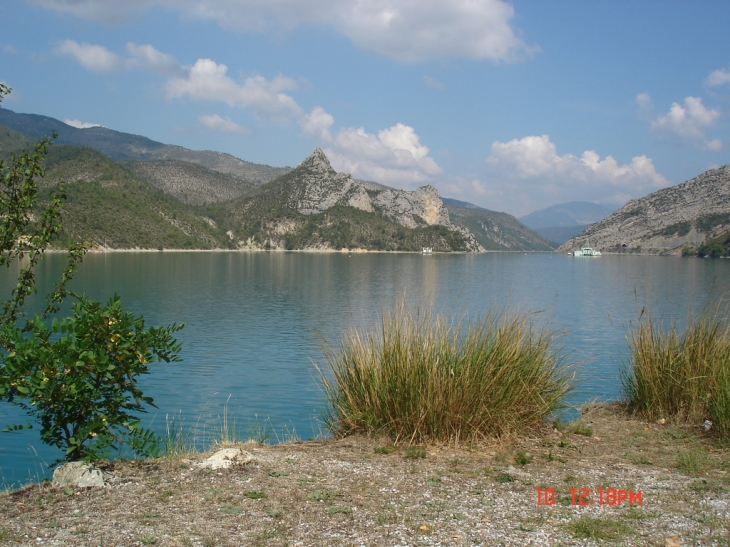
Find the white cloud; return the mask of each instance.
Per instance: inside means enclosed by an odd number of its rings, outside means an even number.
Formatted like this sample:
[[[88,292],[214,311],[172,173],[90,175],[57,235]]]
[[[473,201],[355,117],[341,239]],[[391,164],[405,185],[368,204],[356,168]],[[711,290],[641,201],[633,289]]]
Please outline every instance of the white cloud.
[[[507,62],[519,60],[533,54],[538,48],[530,46],[517,36],[510,23],[515,14],[511,4],[503,0],[397,0],[271,0],[264,2],[257,0],[124,0],[28,0],[33,4],[79,17],[109,24],[122,24],[132,16],[156,7],[177,11],[187,17],[213,20],[224,27],[256,32],[275,32],[292,29],[299,25],[326,26],[344,35],[359,47],[405,62],[419,62],[432,59],[461,58]]]
[[[116,70],[120,70],[125,68],[125,60],[108,50],[103,46],[85,43],[80,44],[72,40],[63,40],[54,50],[55,53],[75,58],[82,66],[88,70],[95,72],[106,72]]]
[[[636,104],[638,105],[642,112],[645,112],[653,109],[653,101],[648,93],[642,93],[638,94],[635,100]]]
[[[669,112],[663,115],[655,114],[651,98],[646,92],[637,96],[636,101],[640,111],[640,116],[649,121],[652,129],[658,133],[678,138],[682,141],[687,142],[704,149],[715,151],[722,149],[722,143],[719,139],[707,140],[705,131],[714,125],[721,115],[719,110],[705,107],[701,98],[689,96],[685,98],[683,104],[675,102],[671,105]]]
[[[64,123],[73,127],[80,129],[84,129],[94,127],[103,127],[99,124],[96,124],[87,122],[83,122],[79,120],[73,119],[63,119]]]
[[[185,77],[171,78],[165,85],[168,98],[176,98],[187,97],[194,101],[204,101],[223,102],[231,106],[252,110],[257,117],[283,122],[301,118],[304,113],[292,97],[281,92],[298,88],[297,81],[282,75],[269,80],[261,76],[247,77],[241,85],[227,75],[227,66],[208,59],[199,59],[187,72]]]
[[[115,0],[26,0],[27,3],[40,6],[46,9],[75,16],[84,19],[99,22],[105,24],[121,24],[127,22],[132,16],[141,14],[156,5],[166,5],[167,1],[158,2],[146,0],[125,0],[121,1]]]
[[[560,155],[548,135],[530,136],[503,143],[496,140],[492,145],[491,154],[486,161],[495,171],[495,176],[506,181],[508,186],[525,195],[523,201],[532,202],[533,206],[548,202],[555,203],[556,199],[568,201],[584,198],[620,203],[629,196],[636,197],[669,185],[669,181],[657,172],[651,159],[643,155],[634,157],[630,163],[621,165],[610,155],[603,159],[593,150],[584,151],[580,157],[570,154]]]
[[[229,117],[223,118],[216,114],[211,115],[202,115],[197,118],[202,124],[210,129],[226,132],[246,134],[250,132],[248,129],[232,121]]]
[[[325,142],[332,142],[332,137],[330,131],[331,126],[334,124],[334,118],[321,107],[316,107],[300,121],[300,125],[305,133],[316,137]]]
[[[535,50],[516,37],[509,23],[515,14],[512,5],[500,0],[454,0],[447,2],[440,0],[381,0],[369,2],[350,2],[347,10],[342,10],[339,22],[345,34],[357,45],[388,57],[407,62],[420,62],[432,59],[451,58],[486,59],[497,62],[519,60],[529,55]]]
[[[428,75],[424,75],[422,79],[425,85],[430,88],[437,89],[443,89],[446,87],[444,83],[437,80]]]
[[[184,72],[183,68],[177,60],[172,56],[159,51],[149,44],[139,45],[132,43],[128,43],[126,47],[127,51],[132,57],[126,62],[128,69],[138,68],[150,72],[167,76],[171,76],[182,75]]]
[[[706,85],[711,86],[718,86],[730,83],[730,71],[725,69],[719,69],[712,72],[705,81]]]
[[[199,59],[191,66],[183,66],[172,56],[161,52],[150,45],[127,44],[126,50],[129,56],[124,58],[99,45],[85,43],[79,44],[71,40],[66,40],[55,49],[56,53],[73,57],[86,69],[98,72],[117,70],[143,70],[168,77],[164,85],[167,98],[185,98],[200,102],[222,102],[230,106],[250,110],[257,118],[283,123],[298,122],[305,132],[327,142],[331,140],[329,129],[334,122],[333,118],[320,107],[316,107],[308,116],[294,99],[284,91],[296,90],[300,83],[291,78],[281,75],[268,79],[261,76],[249,76],[240,83],[227,75],[228,67],[209,59]],[[220,120],[207,119],[208,123],[215,124],[217,129],[226,130]],[[242,127],[235,128],[229,124],[229,130],[241,131]]]
[[[183,68],[175,58],[159,51],[149,44],[143,45],[128,43],[126,49],[130,57],[123,57],[112,52],[100,45],[85,43],[80,44],[72,40],[64,40],[53,51],[58,54],[74,58],[86,69],[95,72],[106,72],[118,70],[126,70],[139,69],[158,74],[169,76],[180,75],[184,73]]]
[[[389,128],[382,130],[376,135],[365,132],[364,128],[342,128],[334,139],[332,148],[326,150],[327,155],[336,170],[350,173],[356,178],[366,179],[403,188],[407,187],[411,188],[432,182],[437,175],[441,175],[443,171],[429,155],[429,149],[420,143],[420,139],[412,127],[399,123]]]

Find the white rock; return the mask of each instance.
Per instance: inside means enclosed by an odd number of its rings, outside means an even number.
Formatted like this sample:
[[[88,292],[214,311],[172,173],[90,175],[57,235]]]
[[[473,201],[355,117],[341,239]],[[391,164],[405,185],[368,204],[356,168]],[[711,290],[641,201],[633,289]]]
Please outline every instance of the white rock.
[[[243,465],[254,460],[253,454],[239,448],[226,448],[218,451],[204,461],[198,463],[197,466],[201,468],[216,469],[223,469],[228,468],[234,465]]]
[[[102,472],[91,464],[84,462],[70,462],[60,466],[54,470],[52,482],[53,486],[59,488],[68,486],[77,487],[83,487],[104,486],[104,481]]]

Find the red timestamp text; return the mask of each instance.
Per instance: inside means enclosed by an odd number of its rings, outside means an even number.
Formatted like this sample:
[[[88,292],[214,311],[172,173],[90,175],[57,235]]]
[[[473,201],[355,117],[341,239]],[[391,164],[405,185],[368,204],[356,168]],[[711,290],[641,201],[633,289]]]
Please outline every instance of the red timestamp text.
[[[642,490],[635,491],[612,488],[598,488],[594,489],[582,488],[570,488],[571,495],[570,500],[570,505],[585,507],[595,504],[597,505],[620,506],[626,503],[630,506],[638,505],[642,506]],[[536,488],[537,496],[537,506],[542,505],[551,506],[555,504],[556,500],[555,490],[552,488]]]

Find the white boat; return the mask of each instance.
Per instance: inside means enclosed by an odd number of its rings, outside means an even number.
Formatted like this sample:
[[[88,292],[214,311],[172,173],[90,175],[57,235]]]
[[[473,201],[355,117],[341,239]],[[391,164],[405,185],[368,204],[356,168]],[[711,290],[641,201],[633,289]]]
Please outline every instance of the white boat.
[[[431,255],[432,253],[432,248],[430,247],[423,247],[422,252],[422,254],[427,255]]]
[[[601,256],[601,252],[592,248],[588,245],[586,245],[580,249],[573,252],[573,256],[578,257],[596,257]]]

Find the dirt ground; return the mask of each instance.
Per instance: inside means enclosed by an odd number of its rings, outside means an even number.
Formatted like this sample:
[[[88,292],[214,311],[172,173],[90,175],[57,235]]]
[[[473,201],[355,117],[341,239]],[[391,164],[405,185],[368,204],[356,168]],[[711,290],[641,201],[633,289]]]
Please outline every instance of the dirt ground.
[[[293,442],[269,446],[247,443],[243,448],[253,454],[255,461],[223,470],[200,469],[196,464],[210,454],[142,461],[113,462],[103,466],[107,486],[86,489],[54,488],[48,483],[0,494],[0,545],[85,546],[95,547],[162,546],[522,546],[625,545],[648,546],[730,545],[730,450],[699,427],[690,429],[627,418],[617,407],[597,406],[587,410],[579,421],[568,426],[549,427],[528,437],[479,446],[390,447],[386,441],[361,437],[315,442]]]

